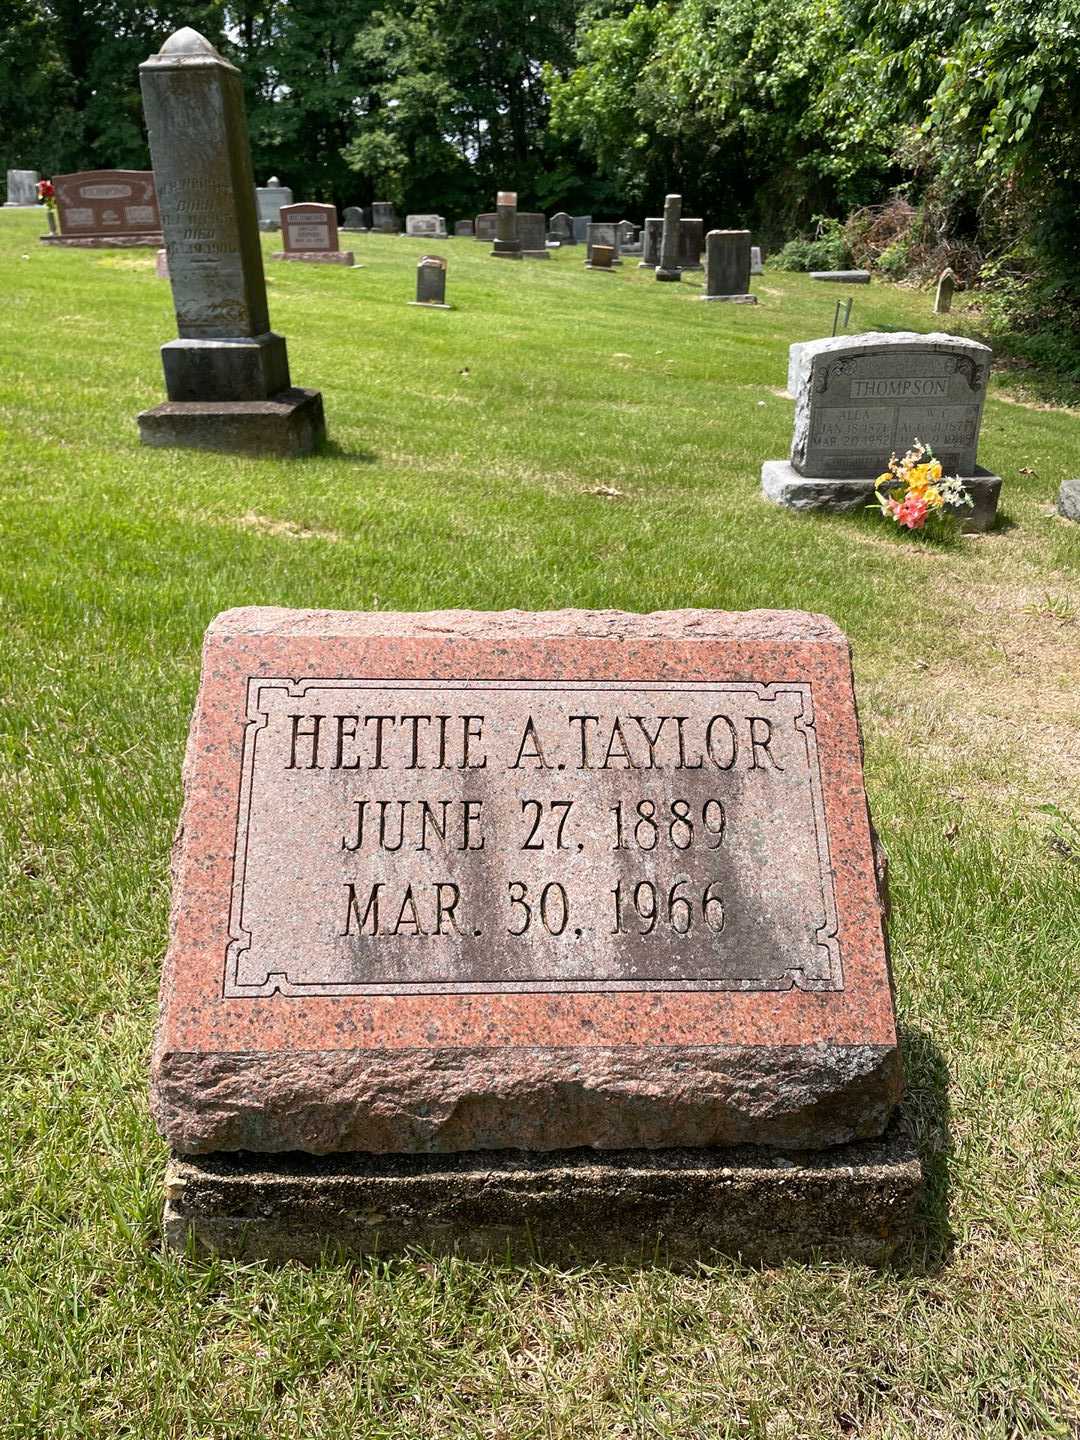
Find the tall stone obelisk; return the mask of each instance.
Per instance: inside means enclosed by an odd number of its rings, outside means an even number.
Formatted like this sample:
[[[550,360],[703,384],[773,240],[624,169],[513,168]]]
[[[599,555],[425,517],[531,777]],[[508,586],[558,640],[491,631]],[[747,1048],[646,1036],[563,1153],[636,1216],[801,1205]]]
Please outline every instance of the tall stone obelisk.
[[[491,255],[499,258],[522,259],[522,251],[517,226],[517,192],[497,192],[496,232]]]
[[[187,27],[175,33],[140,69],[140,79],[179,337],[161,347],[168,402],[138,416],[142,443],[260,454],[296,455],[311,452],[326,435],[320,392],[291,387],[285,338],[271,331],[259,235],[254,183],[240,73],[201,34]]]
[[[679,281],[682,277],[679,263],[680,245],[680,230],[682,199],[680,195],[667,195],[665,198],[661,242],[660,262],[655,271],[655,278],[659,281]]]

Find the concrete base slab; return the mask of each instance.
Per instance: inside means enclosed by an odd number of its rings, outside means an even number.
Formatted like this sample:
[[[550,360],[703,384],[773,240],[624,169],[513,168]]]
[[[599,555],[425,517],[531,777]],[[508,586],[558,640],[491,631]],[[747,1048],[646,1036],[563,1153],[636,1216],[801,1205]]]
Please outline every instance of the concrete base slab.
[[[292,261],[307,263],[337,264],[350,267],[354,265],[354,252],[342,251],[316,251],[312,252],[292,251],[272,252],[271,258],[275,260]]]
[[[443,310],[450,310],[452,307],[448,304],[437,302],[419,302],[413,301],[408,303],[410,307],[419,308],[433,308]]]
[[[709,302],[724,302],[740,304],[758,304],[758,297],[752,294],[733,294],[731,295],[702,295],[697,297],[698,301]]]
[[[761,475],[763,496],[774,503],[796,510],[812,510],[839,513],[861,510],[874,503],[876,478],[857,478],[837,479],[802,476],[787,460],[770,460],[763,463]],[[988,531],[994,525],[1002,482],[1000,477],[980,468],[975,475],[961,477],[974,502],[973,509],[964,508],[954,511],[962,531],[970,534]]]
[[[106,236],[71,236],[47,234],[39,236],[40,243],[48,245],[69,248],[110,249],[117,248],[161,248],[164,244],[162,232],[148,232],[144,233]]]
[[[326,432],[321,392],[293,387],[264,401],[168,402],[138,414],[140,440],[147,446],[195,449],[258,456],[298,457],[313,452],[324,441]]]
[[[508,1151],[435,1156],[255,1156],[249,1153],[172,1159],[166,1176],[165,1239],[170,1249],[251,1261],[297,1259],[311,1264],[327,1249],[345,1257],[396,1253],[412,1247],[474,1259],[490,1257],[567,1264],[602,1261],[688,1264],[717,1253],[737,1256],[747,1263],[776,1264],[815,1256],[881,1264],[909,1233],[922,1185],[921,1164],[910,1141],[896,1128],[882,1140],[852,1143],[826,1152],[769,1153],[755,1148],[532,1152]]]

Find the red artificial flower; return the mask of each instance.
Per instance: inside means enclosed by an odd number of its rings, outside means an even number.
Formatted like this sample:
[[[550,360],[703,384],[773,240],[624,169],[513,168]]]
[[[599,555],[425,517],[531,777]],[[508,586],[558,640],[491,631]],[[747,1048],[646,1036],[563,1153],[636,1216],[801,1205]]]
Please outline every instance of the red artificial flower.
[[[51,181],[46,179],[38,182],[37,187],[37,192],[38,200],[41,201],[54,197],[55,193],[55,189]]]

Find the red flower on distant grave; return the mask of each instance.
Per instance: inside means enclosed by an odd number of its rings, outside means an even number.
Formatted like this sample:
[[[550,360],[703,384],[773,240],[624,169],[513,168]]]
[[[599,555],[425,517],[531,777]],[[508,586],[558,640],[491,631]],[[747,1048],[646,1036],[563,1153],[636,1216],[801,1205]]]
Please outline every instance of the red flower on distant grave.
[[[55,200],[55,188],[53,184],[50,180],[45,179],[37,182],[37,198],[39,203],[49,204]]]

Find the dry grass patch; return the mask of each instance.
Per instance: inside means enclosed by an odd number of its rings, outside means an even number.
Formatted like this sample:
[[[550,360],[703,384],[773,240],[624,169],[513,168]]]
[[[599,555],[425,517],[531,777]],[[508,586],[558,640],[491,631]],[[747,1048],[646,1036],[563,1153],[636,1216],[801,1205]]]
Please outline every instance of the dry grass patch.
[[[342,538],[340,533],[336,531],[306,526],[290,520],[273,518],[249,510],[242,517],[229,517],[216,522],[235,525],[241,528],[281,538],[298,539],[318,539],[338,542]]]

